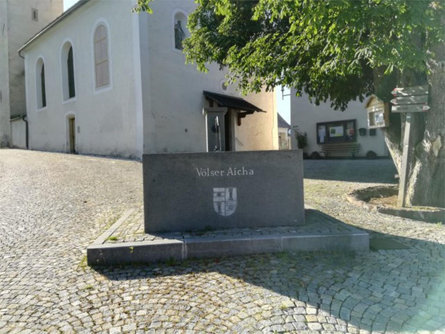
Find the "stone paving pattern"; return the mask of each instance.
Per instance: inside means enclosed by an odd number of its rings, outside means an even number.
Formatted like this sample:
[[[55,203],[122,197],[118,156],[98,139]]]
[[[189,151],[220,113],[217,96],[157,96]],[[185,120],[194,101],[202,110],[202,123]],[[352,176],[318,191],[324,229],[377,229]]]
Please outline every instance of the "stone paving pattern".
[[[389,160],[368,160],[305,161],[305,203],[352,225],[368,230],[374,239],[387,238],[407,247],[403,249],[380,249],[362,254],[318,253],[285,253],[200,260],[144,266],[92,269],[86,266],[85,249],[129,208],[140,208],[142,203],[142,177],[141,164],[133,161],[15,150],[0,150],[0,250],[2,257],[0,264],[0,333],[118,333],[122,332],[185,333],[269,333],[282,332],[305,333],[366,333],[370,332],[445,333],[445,228],[440,222],[433,224],[368,212],[345,201],[345,194],[355,189],[392,182],[394,173]]]

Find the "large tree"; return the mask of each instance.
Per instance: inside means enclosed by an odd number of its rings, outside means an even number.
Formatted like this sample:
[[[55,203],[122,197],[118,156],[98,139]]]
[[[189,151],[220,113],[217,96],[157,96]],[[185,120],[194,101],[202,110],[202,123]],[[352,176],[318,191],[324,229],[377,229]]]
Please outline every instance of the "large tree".
[[[206,71],[206,63],[215,62],[228,69],[229,79],[237,83],[244,92],[259,91],[265,86],[268,90],[280,85],[294,88],[297,94],[307,93],[316,103],[329,100],[334,108],[345,109],[349,101],[357,98],[362,101],[368,95],[375,94],[385,102],[390,102],[392,88],[429,84],[431,88],[431,110],[426,113],[416,114],[412,122],[412,152],[409,166],[407,205],[429,205],[445,207],[445,86],[444,63],[445,58],[444,35],[444,4],[442,0],[197,0],[197,8],[190,16],[188,25],[191,35],[184,43],[188,62],[195,62],[200,70]],[[396,166],[400,173],[405,115],[391,113],[391,126],[385,129],[385,139]],[[140,8],[147,9],[150,0],[139,0]]]

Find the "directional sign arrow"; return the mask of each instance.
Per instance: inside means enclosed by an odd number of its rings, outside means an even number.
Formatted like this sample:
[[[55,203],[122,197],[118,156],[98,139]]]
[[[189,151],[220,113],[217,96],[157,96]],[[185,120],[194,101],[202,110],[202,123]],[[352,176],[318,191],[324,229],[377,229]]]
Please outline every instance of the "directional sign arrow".
[[[418,96],[407,96],[395,97],[397,98],[391,100],[391,103],[395,105],[399,105],[416,104],[424,104],[428,103],[428,95],[422,95]]]
[[[412,104],[410,105],[393,105],[391,109],[392,112],[400,113],[417,112],[425,112],[429,110],[430,110],[430,106],[423,104]]]
[[[400,87],[396,88],[391,92],[393,96],[408,96],[427,95],[428,93],[428,85],[424,85],[426,86],[422,86],[406,87],[407,88]]]

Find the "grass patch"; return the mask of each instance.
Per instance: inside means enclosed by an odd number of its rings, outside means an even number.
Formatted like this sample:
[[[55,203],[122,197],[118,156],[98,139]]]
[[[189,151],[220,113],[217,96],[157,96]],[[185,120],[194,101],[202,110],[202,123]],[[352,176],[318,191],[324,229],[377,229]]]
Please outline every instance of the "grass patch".
[[[79,268],[83,270],[84,271],[85,271],[88,265],[87,262],[87,256],[85,256],[87,255],[83,256],[79,264]]]

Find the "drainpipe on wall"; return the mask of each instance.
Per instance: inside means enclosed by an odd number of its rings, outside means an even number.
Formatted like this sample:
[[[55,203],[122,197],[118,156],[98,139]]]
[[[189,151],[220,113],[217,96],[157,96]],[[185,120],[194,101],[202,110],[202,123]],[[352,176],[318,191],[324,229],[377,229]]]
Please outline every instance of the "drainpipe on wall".
[[[29,127],[26,113],[25,115],[22,116],[22,119],[25,123],[26,141],[26,149],[29,149]],[[23,59],[23,60],[25,59],[23,55],[21,53],[22,50],[19,50],[18,53],[19,57]]]
[[[23,115],[25,116],[22,116],[22,120],[25,122],[26,142],[26,149],[29,149],[29,127],[27,117],[27,115]]]

